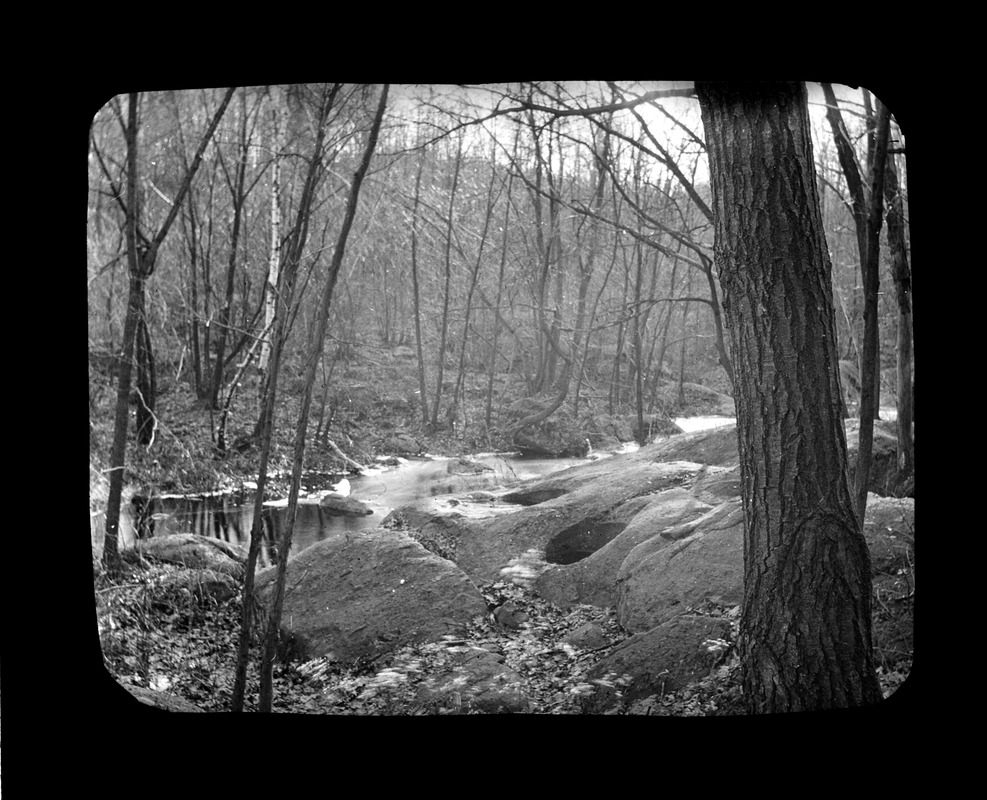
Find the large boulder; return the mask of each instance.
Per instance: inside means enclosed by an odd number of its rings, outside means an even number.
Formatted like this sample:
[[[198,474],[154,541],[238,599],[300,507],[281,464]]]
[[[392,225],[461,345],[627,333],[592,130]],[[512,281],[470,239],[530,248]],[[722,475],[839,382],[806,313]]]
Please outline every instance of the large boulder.
[[[596,688],[582,703],[584,713],[604,713],[624,703],[676,690],[706,676],[722,657],[721,643],[729,637],[731,624],[727,618],[687,614],[678,616],[644,632],[629,637],[594,665],[587,674],[587,680]]]
[[[383,447],[392,454],[403,456],[413,456],[418,455],[424,450],[424,445],[416,439],[406,434],[398,433],[385,440]]]
[[[451,475],[471,475],[494,471],[493,468],[467,456],[462,456],[449,459],[446,466],[446,472]]]
[[[581,429],[594,447],[608,447],[615,443],[634,441],[635,437],[633,425],[627,418],[602,415],[586,415],[580,419]]]
[[[507,665],[504,655],[477,647],[464,645],[453,648],[449,658],[439,669],[432,671],[422,680],[417,691],[417,700],[424,705],[439,706],[459,712],[502,713],[523,713],[529,709],[529,702],[521,675]]]
[[[364,516],[373,514],[373,510],[369,506],[354,498],[334,493],[328,493],[321,498],[319,502],[320,508],[331,516]]]
[[[636,546],[624,558],[616,575],[617,619],[626,630],[636,632],[647,630],[705,601],[712,601],[726,606],[740,604],[743,593],[743,555],[744,519],[740,498],[734,498],[715,507],[705,514],[665,528]],[[869,494],[864,530],[875,576],[897,574],[900,569],[908,567],[914,541],[914,501],[910,499],[884,498]],[[700,495],[718,486],[722,488],[729,484],[729,475],[724,473],[713,483],[699,481],[692,491]],[[548,585],[551,581],[547,575],[542,578]]]
[[[586,554],[604,545],[618,534],[626,522],[614,516],[621,505],[636,497],[661,491],[689,481],[700,471],[700,465],[681,462],[667,464],[643,462],[604,472],[591,482],[581,482],[579,486],[554,498],[520,510],[514,513],[477,521],[462,530],[456,550],[456,563],[477,582],[486,582],[510,577],[508,569],[513,560],[533,550],[550,556],[553,551],[578,550],[581,545]]]
[[[736,500],[718,506],[700,517],[667,529],[632,549],[623,562],[617,574],[617,620],[628,632],[643,632],[683,613],[688,608],[710,601],[726,606],[739,604],[743,596],[743,559],[744,519],[740,501]]]
[[[181,565],[191,569],[206,569],[228,574],[239,578],[243,575],[245,558],[242,548],[220,539],[194,534],[171,534],[138,541],[135,545],[135,550],[142,556]]]
[[[714,428],[671,436],[644,446],[627,457],[636,460],[665,461],[690,461],[709,466],[721,466],[732,467],[739,464],[739,454],[736,422]]]
[[[444,634],[460,635],[471,620],[488,612],[485,600],[466,575],[451,562],[431,553],[404,532],[378,529],[373,531],[340,533],[303,550],[288,560],[281,630],[295,652],[304,659],[324,656],[350,663],[362,658],[374,659],[409,644],[439,640]],[[272,567],[257,574],[255,595],[263,605],[270,605],[277,570]]]
[[[548,426],[541,428],[528,428],[517,432],[513,437],[512,443],[523,456],[534,458],[548,458],[581,457],[586,455],[589,450],[590,444],[581,431],[573,431],[553,426]]]
[[[627,555],[638,545],[652,538],[665,529],[698,516],[709,510],[709,506],[697,500],[689,490],[677,487],[649,496],[647,505],[640,509],[618,535],[588,557],[571,564],[554,566],[540,576],[536,583],[537,590],[542,597],[564,608],[577,604],[587,604],[606,607],[616,605],[616,582],[617,574]]]
[[[723,502],[741,497],[741,484],[740,467],[738,466],[726,467],[711,466],[707,468],[699,475],[691,488],[691,493],[701,502],[711,505],[717,505]]]

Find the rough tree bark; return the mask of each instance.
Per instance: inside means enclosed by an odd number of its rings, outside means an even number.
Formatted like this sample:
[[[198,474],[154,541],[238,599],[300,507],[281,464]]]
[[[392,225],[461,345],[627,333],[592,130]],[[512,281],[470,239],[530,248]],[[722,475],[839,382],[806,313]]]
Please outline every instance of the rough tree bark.
[[[706,133],[715,216],[715,249],[734,360],[745,531],[744,553],[745,587],[739,646],[746,699],[752,712],[763,713],[860,706],[881,700],[871,647],[870,559],[850,491],[844,426],[840,413],[838,363],[830,266],[814,177],[806,91],[803,84],[742,84],[696,83]]]

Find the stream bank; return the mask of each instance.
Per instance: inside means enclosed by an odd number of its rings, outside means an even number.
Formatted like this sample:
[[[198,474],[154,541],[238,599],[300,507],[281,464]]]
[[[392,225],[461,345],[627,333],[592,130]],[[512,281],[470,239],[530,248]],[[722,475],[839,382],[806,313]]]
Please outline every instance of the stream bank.
[[[713,714],[738,713],[739,700],[733,643],[738,615],[737,566],[711,574],[707,568],[737,560],[738,523],[735,431],[729,429],[709,435],[688,434],[608,461],[589,462],[519,486],[510,493],[517,510],[505,517],[455,521],[451,541],[460,550],[449,554],[474,577],[467,582],[451,562],[429,555],[420,532],[434,520],[455,519],[469,493],[435,498],[411,526],[332,538],[290,560],[285,615],[293,635],[309,637],[278,673],[299,687],[279,710],[297,710],[300,696],[309,712],[347,714],[489,713],[509,711],[530,713]],[[894,615],[911,606],[908,501],[870,502],[869,515],[886,507],[866,532],[880,579],[875,578],[875,631],[886,658],[880,676],[888,692],[903,680],[911,660],[891,660],[889,643],[910,635],[910,621]],[[510,555],[571,530],[577,508],[584,515],[613,517],[613,540],[571,563],[529,564],[531,581],[516,570],[489,570],[497,564],[514,565]],[[418,595],[432,590],[431,570],[460,582],[441,594],[467,593],[437,617],[441,627],[420,640],[399,638],[422,624],[393,614],[427,616],[435,603]],[[171,687],[187,698],[184,675],[153,660],[137,675],[137,683]],[[347,649],[342,649],[322,622],[315,622],[329,638],[320,646],[306,632],[305,609],[315,605],[337,626]],[[228,603],[229,596],[204,591],[204,585],[160,580],[154,593],[185,586],[197,606]],[[209,681],[214,696],[224,697],[226,669],[217,663],[217,678]],[[346,592],[306,599],[312,588],[345,587]],[[616,596],[606,597],[606,586],[620,588],[623,571],[627,576]],[[458,622],[451,616],[463,607],[467,614]],[[651,555],[677,554],[674,559],[647,558]],[[485,555],[475,545],[498,548]],[[597,583],[604,594],[587,595]],[[265,577],[257,576],[262,597]],[[476,525],[479,538],[467,534]]]

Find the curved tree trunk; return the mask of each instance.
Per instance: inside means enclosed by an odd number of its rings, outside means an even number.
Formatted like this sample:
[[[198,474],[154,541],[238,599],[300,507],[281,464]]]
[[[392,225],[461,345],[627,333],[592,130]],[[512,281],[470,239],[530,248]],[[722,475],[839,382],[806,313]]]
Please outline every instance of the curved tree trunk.
[[[753,712],[781,712],[865,705],[881,700],[871,647],[870,559],[850,491],[844,426],[840,412],[837,350],[830,267],[816,192],[805,86],[801,84],[697,84],[709,154],[715,214],[715,249],[734,359],[745,530],[745,592],[739,645],[747,700]]]

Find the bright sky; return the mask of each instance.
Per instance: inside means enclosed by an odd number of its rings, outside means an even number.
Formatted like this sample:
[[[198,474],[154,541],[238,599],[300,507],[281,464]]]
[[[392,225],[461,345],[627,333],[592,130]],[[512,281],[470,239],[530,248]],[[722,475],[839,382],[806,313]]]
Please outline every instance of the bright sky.
[[[498,96],[495,83],[488,85],[495,90],[490,91],[483,86],[464,90],[450,84],[428,85],[397,85],[392,89],[397,109],[405,111],[409,119],[414,118],[417,99],[428,93],[430,88],[439,96],[451,94],[466,95],[477,104],[472,113],[479,115],[490,109]],[[676,153],[689,137],[661,112],[646,103],[637,109],[656,138],[666,146],[669,152]],[[699,137],[704,137],[698,104],[694,98],[673,98],[659,100],[665,110]],[[825,117],[824,97],[819,83],[807,83],[809,106],[815,148],[819,149],[821,136],[830,137]],[[844,111],[844,117],[849,128],[855,129],[858,118],[852,112],[860,108],[861,90],[835,84],[834,89]],[[632,93],[641,93],[655,89],[676,89],[691,88],[693,81],[651,81],[639,83],[619,82]],[[694,178],[698,184],[708,180],[705,158],[700,158]],[[561,84],[575,97],[581,96],[584,84],[579,81]],[[549,105],[550,101],[535,97],[536,101]],[[625,112],[625,119],[631,119],[629,112]]]

